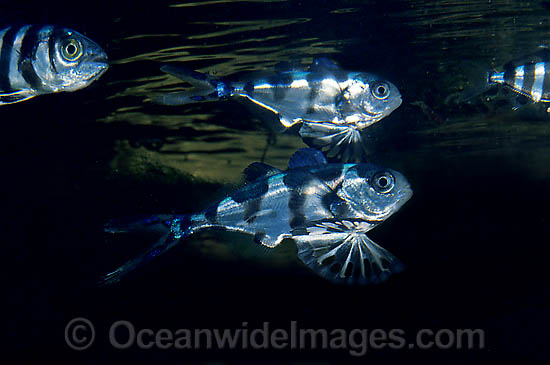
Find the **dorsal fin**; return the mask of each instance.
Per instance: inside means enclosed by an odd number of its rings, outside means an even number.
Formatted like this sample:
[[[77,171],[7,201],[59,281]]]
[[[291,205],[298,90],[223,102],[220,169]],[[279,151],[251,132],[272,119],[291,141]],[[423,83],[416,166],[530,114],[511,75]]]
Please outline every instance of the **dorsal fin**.
[[[323,57],[319,57],[321,58],[315,58],[312,63],[310,67],[310,71],[312,72],[329,71],[335,71],[339,69],[339,66],[331,60],[327,58]]]
[[[288,169],[292,169],[304,167],[310,167],[324,165],[328,163],[322,152],[316,149],[312,148],[301,148],[292,155],[289,161]]]
[[[282,172],[281,170],[263,163],[259,162],[254,162],[245,169],[243,173],[245,176],[246,182],[252,182],[260,178],[272,176],[278,174]]]

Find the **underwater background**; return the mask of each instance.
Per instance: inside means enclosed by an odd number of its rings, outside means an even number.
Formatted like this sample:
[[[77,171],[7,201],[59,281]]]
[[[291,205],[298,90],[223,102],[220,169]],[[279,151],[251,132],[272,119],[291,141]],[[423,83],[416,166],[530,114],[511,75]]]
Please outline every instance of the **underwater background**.
[[[512,110],[514,94],[498,88],[465,103],[454,102],[476,64],[491,70],[550,42],[550,1],[389,1],[154,1],[142,2],[1,2],[0,23],[54,23],[78,30],[103,46],[113,65],[101,79],[83,91],[38,97],[28,102],[1,107],[2,137],[4,252],[7,310],[8,354],[70,363],[230,361],[413,361],[433,359],[450,363],[476,359],[548,360],[548,327],[550,320],[549,250],[550,162],[550,117],[540,102]],[[103,224],[111,218],[156,213],[194,213],[242,184],[242,170],[256,160],[284,169],[292,153],[304,145],[294,129],[277,135],[239,103],[227,102],[174,107],[155,105],[150,98],[181,88],[182,83],[158,69],[166,62],[182,62],[187,67],[219,76],[233,76],[268,69],[285,60],[308,64],[318,56],[330,57],[345,69],[373,72],[393,81],[403,96],[403,105],[386,118],[367,129],[369,161],[401,171],[413,186],[414,197],[396,214],[368,235],[403,261],[407,270],[381,285],[361,287],[336,286],[315,275],[298,260],[291,240],[271,252],[254,249],[251,237],[215,231],[201,232],[112,287],[97,287],[97,279],[147,247],[155,238],[139,235],[112,236],[103,233]],[[128,320],[138,328],[240,328],[244,322],[257,329],[267,320],[273,328],[287,328],[295,320],[302,328],[403,329],[412,334],[420,329],[483,329],[487,340],[484,350],[371,350],[361,357],[353,357],[345,350],[205,350],[115,349],[108,343],[108,327],[117,320]],[[70,349],[63,338],[66,324],[75,317],[86,317],[97,327],[94,346],[81,352]]]

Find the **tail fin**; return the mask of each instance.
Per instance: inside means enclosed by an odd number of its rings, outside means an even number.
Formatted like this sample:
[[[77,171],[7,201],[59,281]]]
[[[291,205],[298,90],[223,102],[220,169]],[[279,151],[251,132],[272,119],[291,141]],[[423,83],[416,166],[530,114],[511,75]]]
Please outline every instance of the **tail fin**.
[[[495,83],[490,81],[490,78],[493,73],[488,67],[485,67],[470,61],[464,61],[460,68],[462,73],[465,78],[465,83],[462,91],[451,95],[446,99],[447,103],[453,101],[458,104],[461,103],[466,102],[475,97],[482,94],[491,88]]]
[[[178,78],[192,85],[192,89],[185,91],[167,94],[158,97],[154,99],[156,103],[167,105],[181,105],[200,102],[218,100],[222,98],[230,96],[231,90],[228,83],[219,79],[212,79],[206,74],[200,73],[180,66],[166,65],[161,67],[162,71]]]
[[[155,257],[160,255],[176,245],[180,239],[185,237],[191,234],[191,221],[190,216],[152,216],[127,222],[111,221],[105,225],[105,231],[111,233],[115,233],[137,231],[150,231],[157,232],[162,234],[161,238],[148,250],[144,253],[130,260],[115,270],[102,277],[99,283],[101,285],[108,285],[118,282],[124,276],[136,268],[148,262]]]

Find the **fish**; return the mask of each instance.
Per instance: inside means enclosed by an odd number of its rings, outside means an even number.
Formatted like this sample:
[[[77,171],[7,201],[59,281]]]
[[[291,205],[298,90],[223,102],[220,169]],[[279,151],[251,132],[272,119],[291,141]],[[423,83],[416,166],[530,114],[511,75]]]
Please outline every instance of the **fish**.
[[[108,68],[108,58],[104,50],[92,40],[74,30],[62,27],[50,25],[25,25],[21,26],[11,26],[0,30],[0,105],[12,104],[28,100],[39,95],[61,92],[72,92],[86,87],[99,78]]]
[[[370,73],[344,70],[327,58],[316,58],[306,71],[295,66],[286,70],[279,65],[276,70],[261,77],[248,76],[249,81],[233,81],[214,77],[173,64],[164,65],[161,70],[192,85],[193,89],[163,95],[154,99],[158,103],[166,105],[182,105],[200,102],[224,100],[230,98],[249,102],[255,107],[275,115],[283,130],[302,123],[299,133],[303,138],[313,142],[310,147],[327,150],[332,150],[331,155],[339,156],[349,146],[357,145],[363,141],[362,130],[388,116],[401,105],[402,99],[398,88],[392,83],[376,75]]]
[[[284,171],[260,162],[253,163],[245,169],[246,185],[200,213],[188,215],[155,215],[134,219],[119,219],[108,222],[104,230],[109,233],[140,231],[154,231],[161,237],[149,250],[102,277],[101,284],[113,284],[136,268],[169,250],[184,239],[201,230],[215,228],[248,234],[253,237],[253,242],[267,248],[276,248],[285,238],[293,239],[298,247],[297,256],[307,266],[322,277],[334,283],[359,285],[384,282],[391,275],[402,271],[404,266],[394,255],[370,239],[366,233],[395,213],[411,198],[413,192],[405,176],[396,171],[367,163],[357,164],[341,164],[329,163],[321,152],[312,148],[302,148],[293,154],[289,162],[288,169]]]
[[[525,97],[535,103],[546,103],[550,102],[550,49],[546,46],[540,46],[538,51],[508,62],[502,67],[502,71],[491,71],[483,73],[475,70],[478,66],[473,67],[475,72],[484,77],[480,80],[470,76],[470,81],[471,85],[465,89],[458,101],[465,101],[486,91],[493,86],[500,85],[507,87],[517,94]],[[514,109],[519,108],[516,105]]]

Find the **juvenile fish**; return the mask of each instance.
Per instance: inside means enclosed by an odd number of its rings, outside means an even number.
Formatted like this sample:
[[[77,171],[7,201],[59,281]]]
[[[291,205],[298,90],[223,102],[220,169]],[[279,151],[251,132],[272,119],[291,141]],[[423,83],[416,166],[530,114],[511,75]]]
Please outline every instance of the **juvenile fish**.
[[[486,72],[477,65],[473,64],[467,72],[468,76],[468,86],[458,96],[458,102],[466,101],[496,85],[503,85],[518,94],[528,98],[533,102],[550,102],[550,49],[546,46],[541,46],[537,52],[527,55],[509,62],[502,67],[503,71],[494,71]]]
[[[198,231],[213,227],[253,235],[255,242],[270,248],[276,247],[286,238],[293,238],[298,248],[298,257],[308,266],[324,278],[338,283],[363,284],[380,282],[402,269],[400,261],[389,252],[368,238],[365,234],[397,211],[412,195],[412,191],[405,177],[398,172],[368,164],[328,164],[321,152],[308,147],[296,152],[290,160],[288,170],[283,171],[261,163],[253,163],[245,171],[248,183],[244,187],[202,212],[194,215],[163,215],[122,223],[108,223],[104,230],[112,233],[136,230],[153,230],[163,235],[147,252],[129,261],[104,277],[103,283],[113,283],[133,269],[170,249],[182,239]]]
[[[73,30],[55,26],[24,25],[20,27],[13,26],[0,30],[0,105],[16,103],[27,100],[39,95],[65,91],[69,92],[81,89],[89,85],[100,77],[108,68],[107,55],[95,42]]]
[[[550,62],[538,62],[536,63],[530,63],[511,68],[502,72],[494,72],[489,74],[488,79],[489,84],[501,84],[510,88],[514,91],[529,98],[535,102],[550,102]]]
[[[169,65],[162,67],[163,71],[191,84],[194,88],[187,91],[163,95],[155,100],[162,104],[177,105],[234,98],[250,101],[258,108],[266,110],[274,114],[284,129],[303,122],[300,132],[303,138],[313,141],[312,147],[334,149],[334,155],[347,146],[361,143],[362,138],[360,131],[387,116],[400,106],[402,101],[398,88],[390,82],[370,73],[362,72],[345,71],[328,59],[320,58],[314,60],[308,70],[291,69],[286,71],[276,71],[267,76],[246,81],[232,81],[216,78],[177,66]]]

